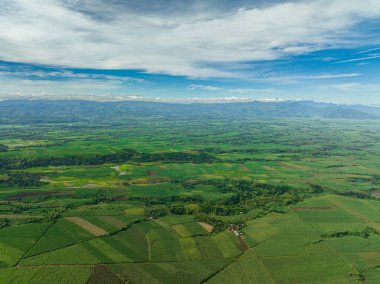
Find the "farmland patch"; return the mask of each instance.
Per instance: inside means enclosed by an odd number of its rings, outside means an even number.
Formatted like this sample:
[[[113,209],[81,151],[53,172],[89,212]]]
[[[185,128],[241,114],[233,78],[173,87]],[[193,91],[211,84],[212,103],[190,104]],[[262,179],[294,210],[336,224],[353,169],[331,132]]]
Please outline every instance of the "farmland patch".
[[[89,232],[95,236],[103,236],[108,234],[106,231],[83,219],[84,218],[76,217],[66,217],[66,219],[81,227]]]

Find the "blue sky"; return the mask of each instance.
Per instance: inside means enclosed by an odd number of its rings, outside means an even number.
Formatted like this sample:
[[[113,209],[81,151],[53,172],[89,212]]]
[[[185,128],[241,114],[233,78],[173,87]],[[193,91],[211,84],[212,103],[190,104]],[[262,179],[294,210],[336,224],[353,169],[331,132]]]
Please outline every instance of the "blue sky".
[[[380,105],[380,2],[375,0],[255,1],[251,0],[169,1],[142,0],[138,1],[62,0],[10,0],[0,5],[0,99],[41,98],[46,99],[143,100],[179,102],[197,102],[307,100],[352,104]]]

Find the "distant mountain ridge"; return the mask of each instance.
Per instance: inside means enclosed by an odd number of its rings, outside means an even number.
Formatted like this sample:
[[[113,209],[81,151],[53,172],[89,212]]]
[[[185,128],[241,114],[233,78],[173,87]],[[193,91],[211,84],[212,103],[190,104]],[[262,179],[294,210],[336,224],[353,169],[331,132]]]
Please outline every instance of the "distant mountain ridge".
[[[103,102],[72,100],[6,100],[0,102],[0,123],[4,124],[9,123],[51,123],[66,122],[89,121],[102,121],[106,120],[115,122],[130,118],[146,118],[153,117],[174,118],[178,119],[183,118],[199,118],[203,117],[216,118],[276,118],[282,117],[317,118],[344,119],[380,119],[380,108],[355,105],[341,105],[308,101],[262,102],[226,103],[216,103],[212,104],[196,103],[188,104],[135,101],[109,102]]]

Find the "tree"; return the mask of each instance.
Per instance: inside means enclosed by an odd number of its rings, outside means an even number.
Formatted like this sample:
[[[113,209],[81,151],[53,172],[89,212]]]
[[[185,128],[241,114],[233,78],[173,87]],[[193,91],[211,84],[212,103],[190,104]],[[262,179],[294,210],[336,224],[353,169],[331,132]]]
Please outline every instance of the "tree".
[[[7,152],[8,150],[8,146],[1,144],[0,145],[0,152]]]
[[[11,172],[13,173],[8,173],[8,179],[4,182],[9,186],[18,186],[23,187],[36,186],[40,186],[44,183],[41,182],[41,175],[36,173],[24,172]]]
[[[183,215],[187,213],[187,212],[186,208],[182,205],[177,205],[179,206],[174,206],[170,208],[170,212],[177,215]]]
[[[166,216],[168,212],[167,208],[162,206],[156,206],[158,207],[146,208],[145,209],[145,216],[147,217],[151,217],[156,218]]]
[[[9,220],[7,219],[0,219],[0,229],[8,226],[9,224]]]

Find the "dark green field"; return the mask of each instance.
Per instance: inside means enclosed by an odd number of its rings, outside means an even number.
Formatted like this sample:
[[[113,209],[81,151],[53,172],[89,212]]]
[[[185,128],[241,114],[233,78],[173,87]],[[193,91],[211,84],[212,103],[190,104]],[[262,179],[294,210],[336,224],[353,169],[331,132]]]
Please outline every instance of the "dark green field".
[[[162,118],[97,123],[83,121],[62,123],[0,124],[0,145],[6,145],[0,155],[0,283],[278,283],[380,283],[380,190],[380,122],[376,120],[359,120],[303,118],[259,118],[211,119],[195,117],[185,120]]]

